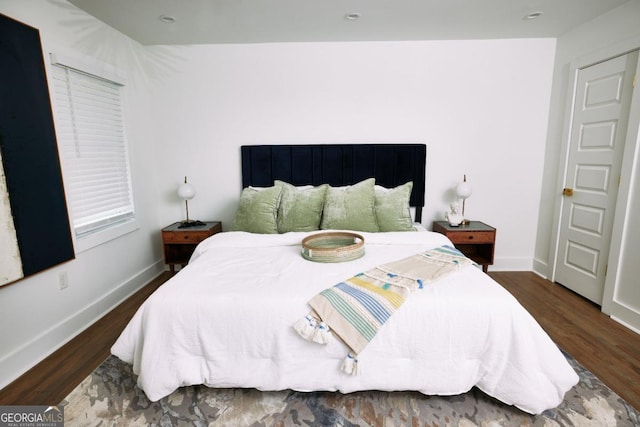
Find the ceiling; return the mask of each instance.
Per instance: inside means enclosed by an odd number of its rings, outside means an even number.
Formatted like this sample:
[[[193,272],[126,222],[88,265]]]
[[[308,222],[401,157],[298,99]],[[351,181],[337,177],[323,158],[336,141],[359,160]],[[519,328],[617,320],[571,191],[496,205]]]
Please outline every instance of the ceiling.
[[[594,18],[631,0],[68,0],[73,4],[118,30],[145,45],[287,42],[438,40],[556,37]],[[544,12],[536,19],[525,19],[532,12]],[[162,22],[161,16],[175,19],[173,23]],[[356,14],[358,19],[348,19],[349,14]]]

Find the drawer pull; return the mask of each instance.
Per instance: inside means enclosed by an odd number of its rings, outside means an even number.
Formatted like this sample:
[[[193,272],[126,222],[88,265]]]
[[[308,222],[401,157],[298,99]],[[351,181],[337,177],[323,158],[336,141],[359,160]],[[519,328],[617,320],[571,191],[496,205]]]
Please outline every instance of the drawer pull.
[[[469,240],[473,240],[474,236],[473,235],[469,235],[468,238]]]

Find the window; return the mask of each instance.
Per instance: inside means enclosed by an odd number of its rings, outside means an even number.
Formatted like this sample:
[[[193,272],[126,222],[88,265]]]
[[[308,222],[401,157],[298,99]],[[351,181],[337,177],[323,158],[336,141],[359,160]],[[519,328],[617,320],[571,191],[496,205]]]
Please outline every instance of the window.
[[[78,239],[131,221],[135,218],[127,150],[123,120],[121,96],[122,83],[83,71],[60,61],[58,57],[52,54],[52,73],[56,126],[66,192],[73,228]]]

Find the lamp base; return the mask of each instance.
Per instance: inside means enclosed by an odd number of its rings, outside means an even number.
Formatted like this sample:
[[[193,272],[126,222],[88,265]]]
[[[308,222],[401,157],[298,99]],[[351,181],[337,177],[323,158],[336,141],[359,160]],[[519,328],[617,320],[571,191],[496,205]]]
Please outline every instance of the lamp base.
[[[186,221],[182,221],[178,227],[179,228],[187,228],[201,226],[207,225],[203,222],[198,220],[184,220]]]

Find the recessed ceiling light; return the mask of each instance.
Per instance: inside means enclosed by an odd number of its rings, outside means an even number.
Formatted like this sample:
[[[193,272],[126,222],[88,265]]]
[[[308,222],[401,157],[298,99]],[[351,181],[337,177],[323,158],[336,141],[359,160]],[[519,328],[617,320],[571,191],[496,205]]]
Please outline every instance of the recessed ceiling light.
[[[172,16],[168,15],[160,15],[158,18],[161,22],[169,24],[175,23],[176,22],[176,18]]]
[[[533,20],[538,18],[543,15],[544,12],[542,11],[536,11],[528,14],[523,17],[524,20]]]
[[[345,15],[345,19],[350,20],[352,21],[357,20],[361,17],[360,13],[349,13]]]

